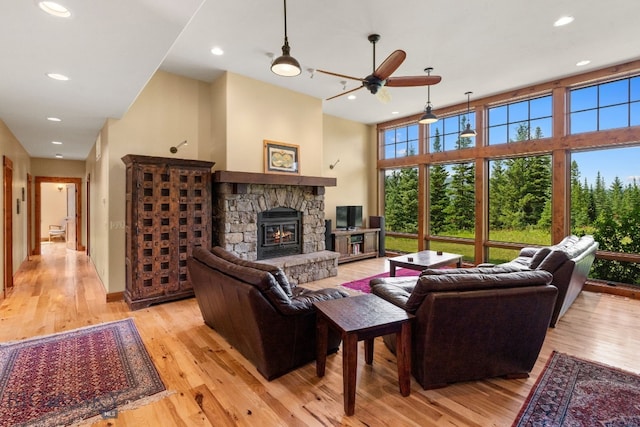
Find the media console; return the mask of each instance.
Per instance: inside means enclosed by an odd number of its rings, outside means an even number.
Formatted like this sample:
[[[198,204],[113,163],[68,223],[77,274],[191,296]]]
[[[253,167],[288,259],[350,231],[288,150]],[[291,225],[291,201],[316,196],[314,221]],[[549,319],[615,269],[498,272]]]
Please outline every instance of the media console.
[[[339,253],[338,263],[342,263],[361,259],[378,257],[379,249],[379,238],[380,228],[358,228],[350,230],[333,230],[332,234],[333,244],[333,250]]]

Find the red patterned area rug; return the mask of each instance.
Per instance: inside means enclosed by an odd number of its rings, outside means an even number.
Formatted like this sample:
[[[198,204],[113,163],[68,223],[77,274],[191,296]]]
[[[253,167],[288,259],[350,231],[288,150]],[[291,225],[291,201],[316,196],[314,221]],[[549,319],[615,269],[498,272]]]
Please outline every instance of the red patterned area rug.
[[[640,427],[640,376],[598,363],[584,360],[554,351],[546,365],[544,370],[521,409],[513,427],[536,426],[558,427],[562,426],[581,427],[605,426],[610,427]]]
[[[341,284],[342,286],[365,293],[370,293],[369,280],[376,278],[389,277],[389,272],[385,272],[376,275],[353,281]],[[418,276],[420,273],[420,271],[403,268],[398,268],[400,269],[396,269],[396,277],[407,276]]]
[[[132,319],[127,319],[56,334],[0,345],[0,426],[53,426],[68,425],[92,418],[116,418],[119,410],[130,409],[164,397],[167,393],[164,385],[144,346]]]

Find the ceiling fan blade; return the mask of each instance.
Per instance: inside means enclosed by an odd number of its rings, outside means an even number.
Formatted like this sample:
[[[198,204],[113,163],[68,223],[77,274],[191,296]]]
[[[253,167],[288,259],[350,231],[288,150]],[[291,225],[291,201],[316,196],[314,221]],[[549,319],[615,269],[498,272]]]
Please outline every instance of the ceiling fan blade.
[[[397,87],[403,87],[420,86],[433,85],[439,83],[441,80],[441,76],[413,76],[391,77],[388,78],[384,86]]]
[[[364,81],[362,80],[364,79],[355,77],[337,73],[332,72],[318,69],[315,71],[322,73],[333,76],[349,79],[359,81]]]
[[[385,80],[389,78],[394,71],[402,64],[406,57],[406,53],[402,50],[396,50],[389,55],[381,65],[377,68],[372,75],[381,80]]]
[[[364,85],[355,88],[348,91],[343,92],[339,94],[326,99],[327,101],[353,92],[358,90],[364,87]]]

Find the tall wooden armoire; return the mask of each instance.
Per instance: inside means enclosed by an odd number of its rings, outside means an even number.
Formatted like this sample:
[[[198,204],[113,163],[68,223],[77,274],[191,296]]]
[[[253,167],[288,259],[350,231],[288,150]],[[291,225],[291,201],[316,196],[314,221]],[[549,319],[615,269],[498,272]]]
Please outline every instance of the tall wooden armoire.
[[[145,156],[128,154],[121,159],[126,164],[126,203],[125,240],[126,285],[124,297],[131,310],[135,310],[157,303],[193,296],[193,289],[187,273],[186,261],[194,246],[211,247],[211,170],[214,162]]]

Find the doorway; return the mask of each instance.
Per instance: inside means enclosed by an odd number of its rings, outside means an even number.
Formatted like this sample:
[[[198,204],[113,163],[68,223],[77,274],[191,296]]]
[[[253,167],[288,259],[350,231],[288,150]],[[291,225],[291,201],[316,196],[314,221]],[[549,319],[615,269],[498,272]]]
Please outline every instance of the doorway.
[[[3,197],[4,219],[4,263],[3,296],[6,296],[6,292],[13,288],[13,194],[12,190],[13,184],[13,162],[7,157],[3,155],[3,172],[4,180]]]
[[[41,255],[41,242],[64,237],[67,249],[78,250],[84,250],[81,241],[81,192],[82,178],[50,177],[36,177],[35,194],[35,238],[34,255]],[[50,228],[55,232],[49,233]],[[63,229],[63,233],[58,232]]]

